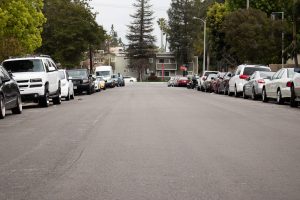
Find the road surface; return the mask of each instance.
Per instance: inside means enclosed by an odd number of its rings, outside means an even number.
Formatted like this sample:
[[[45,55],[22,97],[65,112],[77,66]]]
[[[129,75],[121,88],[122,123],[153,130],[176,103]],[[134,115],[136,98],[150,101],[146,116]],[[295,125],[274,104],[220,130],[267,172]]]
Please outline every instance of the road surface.
[[[0,200],[7,200],[169,200],[300,200],[300,108],[293,109],[286,105],[279,106],[273,103],[266,103],[219,95],[209,94],[183,88],[169,88],[163,84],[137,83],[121,88],[110,89],[90,96],[85,95],[77,96],[75,100],[46,108],[39,108],[35,106],[27,106],[22,115],[8,115],[4,120],[0,120]]]

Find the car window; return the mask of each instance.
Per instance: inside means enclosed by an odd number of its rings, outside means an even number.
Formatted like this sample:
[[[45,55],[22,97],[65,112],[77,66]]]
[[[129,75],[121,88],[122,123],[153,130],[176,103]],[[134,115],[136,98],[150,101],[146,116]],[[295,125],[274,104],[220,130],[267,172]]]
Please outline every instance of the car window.
[[[299,72],[297,68],[293,69],[295,68],[291,69],[288,69],[287,73],[288,73],[287,77],[288,75],[288,78],[293,78],[295,74],[300,72],[300,69]]]
[[[279,72],[280,74],[282,70],[277,71],[273,76],[272,79],[277,79],[277,78],[279,74]]]
[[[286,71],[287,70],[280,70],[282,71],[278,74],[277,79],[281,79]]]
[[[69,77],[70,76],[74,78],[87,78],[88,76],[87,71],[85,70],[68,70]]]
[[[47,60],[49,68],[50,73],[51,72],[54,71],[58,70],[57,69],[54,63],[49,60]]]
[[[243,75],[251,75],[256,71],[270,71],[270,69],[269,68],[257,67],[245,67],[244,70]]]
[[[66,77],[64,71],[59,71],[59,76],[60,80],[66,79]]]
[[[260,72],[259,75],[260,73],[260,78],[269,79],[271,79],[272,75],[276,74],[273,72]]]
[[[1,66],[0,69],[0,77],[2,81],[4,78],[3,68]]]
[[[14,73],[23,72],[43,72],[44,70],[43,63],[41,59],[29,59],[27,60],[12,60],[3,62],[3,66],[8,70]]]

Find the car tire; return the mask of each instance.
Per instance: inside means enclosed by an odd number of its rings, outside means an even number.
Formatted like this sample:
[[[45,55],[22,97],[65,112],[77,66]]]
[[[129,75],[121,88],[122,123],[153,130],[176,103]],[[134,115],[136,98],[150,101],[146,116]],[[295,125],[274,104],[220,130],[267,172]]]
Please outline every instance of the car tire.
[[[42,107],[48,107],[50,103],[49,98],[49,94],[48,89],[45,89],[45,91],[44,96],[40,97],[39,101],[39,105]]]
[[[267,94],[265,88],[263,88],[262,93],[262,101],[266,103],[267,101],[268,103],[269,98],[268,100]]]
[[[21,96],[19,95],[17,98],[17,103],[16,107],[12,108],[11,110],[13,114],[21,114],[23,109],[22,104]]]
[[[4,98],[0,95],[0,119],[3,119],[5,117],[6,111]]]
[[[280,88],[277,92],[277,96],[276,100],[277,104],[282,105],[284,103],[284,99],[282,98],[282,94]]]
[[[296,101],[296,97],[294,87],[292,84],[291,91],[290,106],[293,107],[297,107],[298,106],[298,102]]]
[[[71,98],[70,92],[69,91],[65,99],[67,101],[69,101]]]
[[[256,100],[257,98],[256,91],[255,93],[255,88],[253,86],[252,91],[251,98],[252,100]]]
[[[237,91],[237,87],[235,85],[234,95],[235,97],[239,97],[239,93]]]
[[[243,92],[242,96],[243,94],[243,99],[248,99],[248,97],[245,93],[245,88],[244,87]]]

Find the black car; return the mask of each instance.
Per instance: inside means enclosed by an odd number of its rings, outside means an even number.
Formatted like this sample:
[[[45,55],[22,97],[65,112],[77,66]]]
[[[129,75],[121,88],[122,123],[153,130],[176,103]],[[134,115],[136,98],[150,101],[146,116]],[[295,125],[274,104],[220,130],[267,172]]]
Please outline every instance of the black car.
[[[69,74],[69,79],[72,80],[74,88],[74,92],[77,94],[79,94],[83,92],[87,92],[89,95],[95,92],[94,77],[93,79],[92,74],[90,74],[88,69],[70,69],[72,70],[67,70],[68,76]]]
[[[22,105],[21,96],[19,88],[17,84],[9,73],[1,66],[0,67],[0,119],[4,118],[6,114],[6,110],[12,109],[11,110],[13,114],[21,114],[22,112]]]

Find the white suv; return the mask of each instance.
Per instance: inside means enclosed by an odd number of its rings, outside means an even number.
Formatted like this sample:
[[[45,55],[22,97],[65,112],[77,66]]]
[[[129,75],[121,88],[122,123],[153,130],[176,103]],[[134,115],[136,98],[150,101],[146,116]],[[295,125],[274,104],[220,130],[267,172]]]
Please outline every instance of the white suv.
[[[13,78],[17,81],[21,94],[23,101],[29,101],[38,102],[40,106],[45,107],[49,106],[49,99],[52,98],[53,104],[61,104],[61,91],[60,80],[56,64],[54,62],[50,57],[46,56],[31,56],[33,57],[14,58],[3,61],[2,65],[9,71],[13,74]]]
[[[233,92],[235,97],[241,96],[240,95],[243,91],[244,84],[246,83],[248,78],[256,71],[265,71],[270,72],[271,70],[270,68],[266,66],[254,65],[247,65],[243,64],[245,65],[239,65],[236,70],[234,75],[229,81],[229,88],[228,93],[229,97]]]

